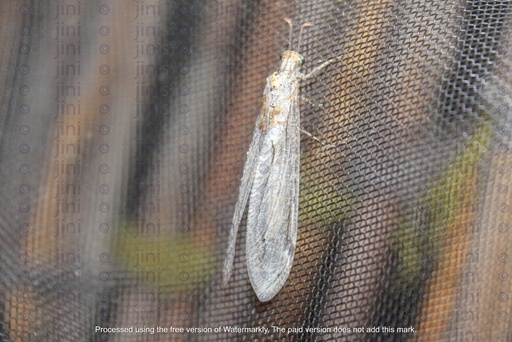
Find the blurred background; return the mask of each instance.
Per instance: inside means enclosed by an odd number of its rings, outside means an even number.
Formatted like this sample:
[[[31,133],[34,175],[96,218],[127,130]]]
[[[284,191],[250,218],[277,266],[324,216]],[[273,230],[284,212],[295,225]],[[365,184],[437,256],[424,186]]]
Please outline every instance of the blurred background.
[[[512,341],[512,170],[511,145],[512,116],[511,1],[270,1],[50,0],[5,1],[0,10],[1,75],[0,148],[0,335],[3,341],[226,341],[287,340],[296,341]],[[280,54],[289,47],[289,28],[283,17],[293,19],[295,45],[301,23],[311,22],[313,26],[305,29],[300,53],[305,56],[304,73],[330,58],[343,57],[312,81],[301,84],[301,93],[307,100],[301,106],[301,127],[335,148],[328,148],[302,135],[299,229],[294,265],[286,285],[270,303],[259,303],[250,285],[245,264],[245,216],[239,233],[233,275],[227,287],[221,287],[221,272],[243,167],[267,76],[278,68]],[[220,332],[156,332],[156,327],[222,328]],[[224,327],[266,327],[270,333],[224,331]],[[133,327],[130,333],[117,333],[99,329]]]

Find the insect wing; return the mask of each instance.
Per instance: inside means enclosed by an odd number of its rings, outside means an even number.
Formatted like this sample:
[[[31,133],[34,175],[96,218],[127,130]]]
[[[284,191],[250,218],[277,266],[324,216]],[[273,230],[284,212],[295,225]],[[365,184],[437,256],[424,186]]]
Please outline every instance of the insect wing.
[[[262,131],[258,126],[262,119],[263,115],[263,111],[261,111],[256,121],[256,125],[251,144],[247,153],[247,158],[245,163],[240,187],[238,200],[236,204],[231,228],[229,238],[227,253],[224,266],[223,275],[223,285],[227,284],[231,276],[233,263],[236,250],[236,242],[238,230],[249,196],[255,175],[255,167],[261,146],[262,140]]]
[[[258,158],[255,167],[255,175],[249,202],[246,250],[248,271],[251,284],[261,302],[268,301],[278,293],[286,281],[293,263],[296,242],[298,213],[300,146],[300,117],[296,94],[292,94],[292,100],[288,108],[282,110],[289,111],[288,120],[284,123],[271,126],[263,136]]]

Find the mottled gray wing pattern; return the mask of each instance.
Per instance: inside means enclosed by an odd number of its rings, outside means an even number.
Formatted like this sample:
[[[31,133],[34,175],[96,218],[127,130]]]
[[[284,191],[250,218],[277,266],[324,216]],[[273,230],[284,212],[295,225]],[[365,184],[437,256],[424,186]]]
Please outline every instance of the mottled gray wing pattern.
[[[236,250],[236,243],[238,230],[242,217],[243,216],[255,176],[256,171],[255,169],[262,143],[262,132],[260,124],[264,118],[264,110],[262,109],[259,114],[256,123],[251,144],[247,153],[247,158],[244,167],[243,174],[239,191],[239,196],[235,208],[229,239],[226,259],[225,259],[223,275],[223,282],[226,286],[231,276],[233,263]],[[269,90],[268,82],[264,92],[264,97]]]
[[[256,166],[256,172],[250,197],[249,207],[246,248],[247,252],[247,262],[250,281],[260,301],[268,301],[277,294],[286,281],[293,263],[297,231],[300,147],[300,133],[299,110],[297,103],[297,82],[291,82],[288,94],[291,99],[288,105],[280,111],[289,111],[286,122],[272,125],[263,137],[260,151]]]

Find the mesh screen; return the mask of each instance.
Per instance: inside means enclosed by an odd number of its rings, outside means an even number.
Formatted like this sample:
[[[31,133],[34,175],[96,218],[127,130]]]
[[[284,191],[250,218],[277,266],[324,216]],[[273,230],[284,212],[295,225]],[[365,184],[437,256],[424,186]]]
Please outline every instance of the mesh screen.
[[[3,341],[419,341],[512,341],[512,259],[511,56],[511,1],[149,1],[24,1],[5,2],[1,11],[1,64],[0,159],[0,336]],[[277,69],[280,54],[289,47],[287,17],[294,21],[294,50],[301,24],[310,22],[314,25],[305,29],[300,53],[305,56],[304,73],[330,58],[343,56],[312,81],[301,83],[301,127],[322,142],[301,135],[300,205],[297,246],[293,267],[284,288],[268,303],[259,302],[248,280],[245,252],[245,215],[240,228],[233,274],[227,288],[221,285],[222,267],[244,162],[261,102],[265,78]]]

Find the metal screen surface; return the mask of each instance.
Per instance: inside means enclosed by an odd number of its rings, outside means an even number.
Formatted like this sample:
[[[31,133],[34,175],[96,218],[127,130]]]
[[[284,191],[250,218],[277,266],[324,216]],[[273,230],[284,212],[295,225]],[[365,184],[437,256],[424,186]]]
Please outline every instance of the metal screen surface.
[[[5,1],[0,8],[1,71],[0,160],[0,338],[9,341],[512,341],[512,116],[511,1],[229,1],[115,0],[109,1]],[[222,269],[245,159],[261,106],[266,77],[277,70],[281,53],[290,48],[289,27],[284,18],[293,20],[293,49],[297,51],[300,26],[306,23],[299,52],[306,58],[300,70],[305,73],[331,58],[340,58],[312,80],[300,83],[301,128],[317,138],[301,135],[298,235],[294,261],[286,284],[270,302],[260,303],[250,285],[246,265],[246,214],[240,226],[232,278],[222,287]]]

